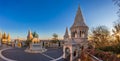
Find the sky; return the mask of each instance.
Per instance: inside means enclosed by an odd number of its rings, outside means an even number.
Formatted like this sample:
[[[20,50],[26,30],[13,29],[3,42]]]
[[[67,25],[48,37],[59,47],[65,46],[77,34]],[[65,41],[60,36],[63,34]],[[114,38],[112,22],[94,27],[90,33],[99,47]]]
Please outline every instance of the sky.
[[[116,13],[117,11],[117,7],[113,4],[112,0],[0,0],[0,32],[3,32],[10,33],[12,39],[19,38],[26,38],[28,33],[28,30],[32,30],[30,31],[35,32],[33,31],[37,32],[39,34],[39,38],[42,39],[51,39],[53,34],[54,33],[58,34],[59,39],[62,39],[65,32],[66,27],[70,28],[72,25],[74,21],[77,10],[79,5],[80,5],[81,10],[85,21],[89,28],[89,30],[94,27],[101,25],[104,25],[108,27],[110,31],[112,28],[114,20],[115,22],[118,18],[118,17]]]

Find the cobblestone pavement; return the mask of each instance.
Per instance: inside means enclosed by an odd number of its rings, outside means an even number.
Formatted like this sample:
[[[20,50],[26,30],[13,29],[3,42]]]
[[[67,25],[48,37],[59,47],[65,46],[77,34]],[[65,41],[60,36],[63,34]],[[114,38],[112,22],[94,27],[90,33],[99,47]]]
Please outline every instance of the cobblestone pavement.
[[[6,58],[13,59],[13,60],[17,60],[17,61],[50,61],[50,60],[54,60],[48,57],[47,56],[49,56],[55,59],[61,56],[62,56],[63,53],[61,48],[48,48],[48,50],[45,52],[41,54],[39,52],[38,54],[33,54],[33,53],[27,53],[23,51],[25,50],[25,48],[14,48],[14,49],[9,49],[2,52],[2,55],[5,56]],[[0,61],[5,61],[1,59]],[[64,61],[61,59],[59,61]],[[48,55],[46,56],[46,55]],[[44,55],[43,54],[44,54]]]

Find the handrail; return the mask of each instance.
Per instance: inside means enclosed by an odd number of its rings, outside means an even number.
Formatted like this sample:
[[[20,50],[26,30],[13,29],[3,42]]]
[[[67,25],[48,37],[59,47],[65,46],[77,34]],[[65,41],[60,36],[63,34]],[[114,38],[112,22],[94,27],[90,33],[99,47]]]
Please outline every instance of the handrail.
[[[98,58],[92,55],[87,52],[86,52],[89,56],[98,61],[104,61],[102,60],[101,60]]]

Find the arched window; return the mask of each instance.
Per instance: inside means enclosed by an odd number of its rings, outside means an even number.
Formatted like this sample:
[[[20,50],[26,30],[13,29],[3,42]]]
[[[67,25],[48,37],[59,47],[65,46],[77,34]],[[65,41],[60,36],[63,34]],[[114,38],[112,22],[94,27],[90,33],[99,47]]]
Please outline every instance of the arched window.
[[[80,35],[81,38],[81,30],[79,35]]]
[[[75,33],[74,36],[75,34],[75,38],[77,38],[77,31],[73,32]]]
[[[72,37],[75,37],[75,32],[72,32]]]
[[[85,32],[83,30],[82,32],[82,36],[84,39],[85,35]]]
[[[75,51],[74,50],[73,55],[74,57],[77,56],[78,53],[76,48]]]

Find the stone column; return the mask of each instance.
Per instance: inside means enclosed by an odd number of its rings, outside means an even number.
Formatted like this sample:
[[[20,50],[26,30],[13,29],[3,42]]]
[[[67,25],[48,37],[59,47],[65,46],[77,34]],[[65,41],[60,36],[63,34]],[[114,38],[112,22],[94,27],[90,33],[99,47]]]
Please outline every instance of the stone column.
[[[71,52],[70,55],[70,61],[73,61],[73,57]]]
[[[73,54],[72,47],[70,47],[70,61],[74,60],[73,59]]]
[[[80,38],[80,30],[77,30],[77,38]]]
[[[63,58],[65,58],[65,48],[67,47],[63,46]]]

